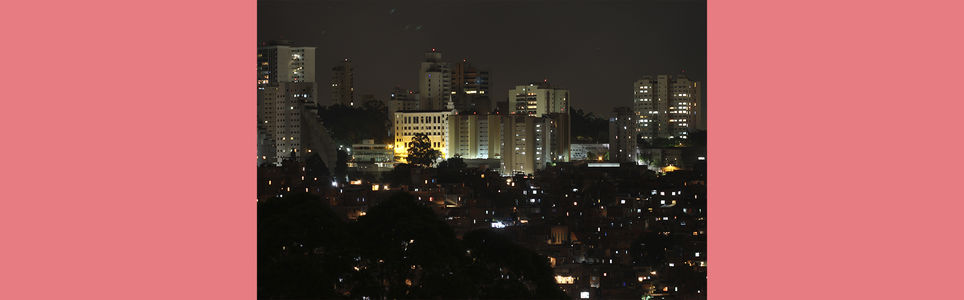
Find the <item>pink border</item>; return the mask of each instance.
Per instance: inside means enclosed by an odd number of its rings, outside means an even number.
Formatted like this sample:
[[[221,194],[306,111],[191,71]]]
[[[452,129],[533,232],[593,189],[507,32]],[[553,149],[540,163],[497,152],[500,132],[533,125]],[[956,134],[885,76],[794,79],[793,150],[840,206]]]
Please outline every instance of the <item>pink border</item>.
[[[960,95],[962,62],[962,4],[958,1],[710,1],[708,7],[709,197],[709,294],[714,299],[956,299],[962,265],[959,254],[964,252],[960,236],[962,203],[958,182],[962,161],[960,114],[963,108]]]
[[[256,1],[139,1],[96,0],[92,1],[6,1],[0,11],[0,27],[3,31],[2,114],[3,204],[0,208],[0,299],[254,299],[256,295],[255,216],[255,115],[254,70],[256,39]]]
[[[14,1],[0,9],[0,26],[4,33],[3,107],[1,113],[4,205],[0,210],[0,299],[251,299],[255,297],[254,115],[255,111],[251,77],[256,27],[255,1],[170,1],[147,3],[113,0],[92,1]],[[709,1],[710,191],[710,294],[713,299],[954,299],[964,250],[956,229],[962,228],[958,170],[962,165],[959,137],[961,46],[959,1],[713,1]]]

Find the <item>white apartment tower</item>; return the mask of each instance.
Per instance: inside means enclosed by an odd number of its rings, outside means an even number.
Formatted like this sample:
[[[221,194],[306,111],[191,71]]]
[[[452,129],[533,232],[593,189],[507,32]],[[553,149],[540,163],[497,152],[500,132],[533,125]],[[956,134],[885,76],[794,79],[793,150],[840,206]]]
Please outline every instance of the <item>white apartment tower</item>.
[[[257,112],[258,125],[264,129],[266,143],[271,147],[263,147],[263,151],[269,149],[273,153],[259,153],[263,161],[278,163],[288,157],[302,157],[300,152],[304,147],[302,140],[302,114],[313,95],[312,84],[305,82],[296,83],[286,82],[281,82],[277,84],[259,88],[257,95],[258,99]]]
[[[315,47],[298,47],[292,46],[290,42],[284,41],[273,41],[258,48],[258,88],[275,85],[282,82],[301,83],[311,83],[313,90],[317,90],[315,80]],[[311,103],[317,103],[316,95],[312,94]]]
[[[569,160],[569,137],[568,128],[562,125],[568,124],[568,114],[550,114],[540,117],[518,114],[503,115],[499,114],[480,115],[476,114],[457,114],[449,117],[448,136],[447,143],[449,156],[458,155],[467,159],[498,159],[502,161],[501,174],[508,175],[519,173],[532,174],[551,162],[563,162]]]
[[[682,75],[673,77],[669,75],[646,76],[634,83],[634,109],[637,119],[638,136],[643,139],[663,138],[672,139],[686,139],[689,132],[702,128],[702,115],[700,111],[702,106],[701,83],[697,81],[692,81]]]
[[[516,87],[508,92],[508,109],[515,114],[522,114],[539,117],[551,113],[569,113],[570,102],[568,90],[551,88],[548,82],[539,83],[531,83],[527,85],[520,85]]]
[[[430,111],[435,110],[445,110],[453,97],[452,80],[451,78],[452,74],[449,64],[442,61],[442,54],[434,49],[432,51],[425,53],[425,60],[420,64],[419,75],[419,84],[420,110]]]

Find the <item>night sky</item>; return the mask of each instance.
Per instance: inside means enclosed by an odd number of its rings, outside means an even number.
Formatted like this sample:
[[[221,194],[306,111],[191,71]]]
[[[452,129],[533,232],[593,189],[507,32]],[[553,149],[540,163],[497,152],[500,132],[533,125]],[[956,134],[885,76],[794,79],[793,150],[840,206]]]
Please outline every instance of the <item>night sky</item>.
[[[350,57],[355,68],[356,95],[371,94],[385,101],[394,86],[417,90],[417,70],[425,51],[436,48],[443,53],[443,59],[453,63],[466,57],[473,65],[490,71],[490,91],[493,102],[506,100],[508,89],[516,85],[546,79],[553,85],[571,90],[572,107],[606,115],[616,106],[632,106],[632,83],[642,75],[685,72],[690,79],[704,82],[704,102],[706,98],[706,1],[547,1],[461,0],[380,1],[258,0],[258,42],[276,39],[292,40],[296,46],[316,46],[317,75],[321,103],[329,104],[330,92],[326,85],[331,75],[331,67]]]

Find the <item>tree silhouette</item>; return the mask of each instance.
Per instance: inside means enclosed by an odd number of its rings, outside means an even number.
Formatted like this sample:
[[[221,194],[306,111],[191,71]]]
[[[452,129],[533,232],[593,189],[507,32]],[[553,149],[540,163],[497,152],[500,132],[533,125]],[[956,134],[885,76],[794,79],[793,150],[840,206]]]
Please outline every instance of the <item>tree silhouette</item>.
[[[409,145],[407,159],[409,163],[425,167],[430,167],[441,155],[440,151],[437,150],[432,147],[432,142],[426,134],[422,133],[417,133],[412,139]]]
[[[472,259],[472,263],[469,267],[470,273],[481,298],[488,299],[492,298],[505,299],[564,299],[568,297],[559,288],[554,280],[554,274],[549,265],[547,257],[540,255],[513,242],[506,236],[487,229],[469,231],[462,239]],[[530,290],[529,286],[535,287]]]
[[[577,143],[605,143],[608,139],[609,124],[608,119],[596,116],[591,112],[587,113],[581,109],[576,108],[571,110],[571,127],[573,140]]]
[[[348,229],[345,223],[322,201],[316,196],[304,193],[292,193],[282,197],[258,202],[258,223],[257,227],[258,253],[258,299],[280,299],[331,298],[337,295],[335,285],[340,274],[347,272],[350,268],[350,262],[342,245],[348,240]]]
[[[353,295],[377,298],[417,298],[421,299],[441,297],[446,299],[467,297],[470,283],[465,277],[461,267],[467,259],[462,253],[459,241],[450,227],[445,223],[428,207],[420,203],[412,196],[406,193],[397,193],[387,200],[372,208],[357,222],[353,236],[362,237],[356,241],[362,263],[367,269],[366,279],[378,283],[379,289],[359,288],[352,291]]]
[[[258,299],[328,299],[332,298],[413,299],[562,299],[566,296],[555,284],[547,258],[512,242],[509,238],[490,231],[475,231],[467,233],[464,240],[457,239],[453,230],[428,207],[410,194],[399,192],[371,208],[355,222],[344,222],[317,196],[299,192],[258,202]]]
[[[376,143],[388,143],[393,139],[388,135],[389,123],[387,110],[382,102],[377,101],[368,101],[359,106],[352,107],[339,104],[319,108],[318,113],[322,120],[326,128],[330,131],[332,138],[336,144],[349,145],[360,142],[365,139],[374,139]],[[366,120],[360,123],[359,120]]]
[[[458,155],[455,156],[437,164],[438,178],[440,183],[459,183],[464,182],[467,166],[462,158]]]

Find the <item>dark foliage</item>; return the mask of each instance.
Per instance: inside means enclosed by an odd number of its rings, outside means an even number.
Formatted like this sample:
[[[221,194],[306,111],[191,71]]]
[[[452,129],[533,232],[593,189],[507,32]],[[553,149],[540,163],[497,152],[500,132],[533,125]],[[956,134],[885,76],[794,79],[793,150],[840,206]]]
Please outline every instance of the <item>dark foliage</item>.
[[[305,194],[295,194],[260,202],[258,206],[258,263],[259,271],[258,294],[260,299],[313,299],[370,297],[374,299],[563,299],[565,295],[555,284],[546,258],[515,244],[511,240],[488,231],[468,232],[464,240],[457,239],[452,229],[429,208],[407,193],[398,193],[371,209],[356,222],[343,222],[319,198]]]
[[[258,202],[258,296],[262,299],[283,299],[330,298],[336,295],[334,287],[338,280],[338,274],[343,273],[350,269],[350,261],[346,259],[345,250],[342,246],[348,238],[348,228],[325,203],[316,197],[308,194],[289,194],[287,197]]]
[[[408,152],[407,161],[412,164],[426,167],[430,167],[441,156],[441,152],[433,148],[432,147],[432,143],[429,137],[423,133],[417,133],[412,139],[408,148]]]
[[[456,156],[448,159],[439,163],[436,167],[438,174],[438,179],[440,183],[460,183],[465,181],[467,170],[466,171],[467,166],[464,161],[460,156],[456,155]]]
[[[388,129],[390,124],[388,118],[387,109],[384,104],[376,100],[366,102],[359,107],[351,107],[343,105],[334,105],[320,108],[318,112],[325,126],[331,134],[333,139],[337,144],[344,145],[349,145],[360,142],[365,139],[374,139],[376,143],[390,143],[391,139]]]
[[[608,119],[604,117],[600,117],[591,112],[587,113],[580,109],[573,109],[571,112],[571,127],[573,143],[608,143],[609,127]]]

